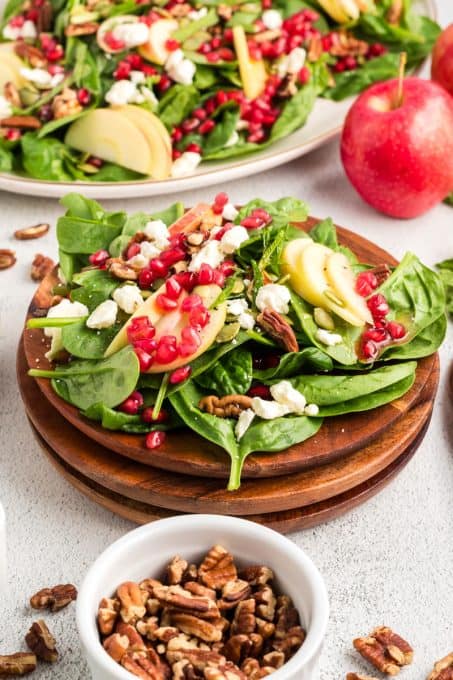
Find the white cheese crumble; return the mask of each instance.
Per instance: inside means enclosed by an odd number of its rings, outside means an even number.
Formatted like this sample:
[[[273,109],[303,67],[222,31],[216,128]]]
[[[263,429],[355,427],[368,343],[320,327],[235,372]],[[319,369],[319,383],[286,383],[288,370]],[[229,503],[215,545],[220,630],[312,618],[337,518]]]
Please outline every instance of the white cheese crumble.
[[[298,73],[304,66],[306,58],[306,50],[300,47],[296,47],[287,55],[282,57],[278,63],[277,70],[279,77],[284,77],[287,73],[292,74]]]
[[[145,257],[143,254],[139,253],[132,257],[128,260],[127,261],[128,264],[132,266],[137,267],[141,269],[147,266],[149,262],[149,258]]]
[[[128,314],[133,314],[143,302],[143,299],[139,288],[135,284],[131,285],[127,284],[115,289],[112,295],[114,301],[117,303],[118,307]]]
[[[261,18],[264,24],[267,29],[272,30],[277,29],[281,27],[283,23],[282,15],[278,10],[274,9],[268,9],[263,12]]]
[[[327,346],[334,346],[343,342],[343,339],[341,335],[337,334],[321,328],[316,331],[316,337],[319,341]]]
[[[129,79],[135,84],[139,84],[144,83],[146,79],[145,74],[141,71],[136,70],[132,70],[129,75]]]
[[[305,407],[304,414],[308,416],[317,416],[319,413],[319,409],[318,405],[314,404],[309,404]]]
[[[196,71],[196,66],[192,61],[184,57],[184,53],[181,49],[177,49],[170,54],[165,64],[165,69],[169,76],[176,82],[185,85],[191,85]]]
[[[10,103],[4,96],[0,95],[0,119],[7,118],[11,116],[13,111],[12,107]]]
[[[225,148],[228,148],[235,145],[239,140],[239,136],[237,131],[233,129],[233,131],[228,139],[225,144]]]
[[[17,26],[12,26],[8,24],[4,27],[2,34],[4,39],[11,40],[16,40],[20,38],[34,40],[37,36],[37,30],[34,22],[30,20],[26,20],[21,27]]]
[[[47,70],[40,68],[30,68],[22,67],[20,70],[20,74],[27,80],[33,83],[39,87],[51,89],[61,83],[64,79],[64,74],[56,74],[52,76]]]
[[[141,86],[140,91],[141,96],[150,104],[153,109],[153,110],[157,108],[158,104],[158,100],[152,89],[146,86]]]
[[[249,240],[249,233],[245,227],[238,225],[227,230],[222,237],[220,241],[220,247],[222,251],[227,254],[231,254],[235,252],[240,246],[243,242]]]
[[[93,310],[86,322],[87,327],[93,329],[102,329],[111,327],[116,321],[118,310],[118,306],[116,302],[112,300],[106,300]]]
[[[108,103],[114,106],[120,106],[132,103],[144,103],[144,97],[140,92],[136,84],[129,80],[117,80],[106,93],[105,98]]]
[[[208,11],[207,7],[202,7],[201,9],[197,10],[192,10],[188,13],[187,17],[193,21],[198,20],[202,18],[207,15]]]
[[[222,214],[223,219],[224,219],[231,222],[234,221],[238,214],[238,212],[234,205],[229,202],[225,204]]]
[[[263,419],[269,420],[285,416],[290,413],[290,409],[286,405],[273,401],[265,400],[255,396],[252,400],[251,408],[253,409],[254,413]]]
[[[286,286],[278,284],[266,284],[260,288],[256,297],[256,305],[260,311],[264,311],[265,308],[269,308],[278,313],[283,314],[287,314],[289,311],[289,305],[291,297],[289,289]]]
[[[148,261],[159,256],[162,250],[157,244],[145,241],[140,244],[140,254]]]
[[[289,381],[283,380],[271,386],[270,389],[271,394],[275,401],[283,405],[287,406],[290,410],[292,412],[299,415],[303,415],[305,410],[306,404],[307,403],[305,397],[297,390],[293,387]]]
[[[201,161],[201,155],[195,152],[190,152],[186,151],[177,159],[173,163],[171,172],[171,176],[174,178],[189,175],[194,172],[197,167]]]
[[[170,245],[169,238],[169,234],[168,229],[165,223],[161,220],[152,220],[147,223],[144,228],[144,233],[147,238],[155,242],[156,245],[162,250],[166,248]]]
[[[208,264],[214,269],[218,267],[224,259],[224,255],[221,251],[219,241],[214,240],[212,241],[208,241],[198,252],[194,254],[188,267],[188,270],[192,272],[198,272],[202,264]]]
[[[239,299],[227,300],[227,309],[228,313],[237,316],[247,311],[248,311],[248,304],[246,298],[237,298]]]
[[[48,310],[47,318],[79,318],[87,316],[89,312],[88,308],[83,304],[79,302],[72,302],[68,299],[64,298],[62,301]],[[62,336],[62,329],[55,327],[44,328],[44,334],[52,339],[50,350],[45,354],[46,358],[50,360],[63,349]]]
[[[129,49],[143,44],[149,41],[149,27],[144,23],[138,21],[133,23],[122,23],[117,25],[113,30],[113,36],[115,39],[124,43],[126,48]]]
[[[245,312],[240,314],[237,318],[241,328],[245,330],[251,330],[254,328],[255,324],[255,319],[251,313]]]
[[[244,435],[250,426],[255,416],[255,412],[251,409],[247,409],[242,411],[235,426],[235,434],[238,442]]]

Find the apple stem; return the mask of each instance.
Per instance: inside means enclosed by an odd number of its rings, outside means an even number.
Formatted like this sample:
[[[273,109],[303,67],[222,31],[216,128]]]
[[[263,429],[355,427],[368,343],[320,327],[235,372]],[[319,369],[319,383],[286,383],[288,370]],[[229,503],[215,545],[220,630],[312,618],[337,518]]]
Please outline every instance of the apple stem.
[[[407,61],[407,52],[401,52],[400,55],[398,74],[398,88],[397,93],[396,108],[400,107],[403,102],[403,87],[405,72]]]

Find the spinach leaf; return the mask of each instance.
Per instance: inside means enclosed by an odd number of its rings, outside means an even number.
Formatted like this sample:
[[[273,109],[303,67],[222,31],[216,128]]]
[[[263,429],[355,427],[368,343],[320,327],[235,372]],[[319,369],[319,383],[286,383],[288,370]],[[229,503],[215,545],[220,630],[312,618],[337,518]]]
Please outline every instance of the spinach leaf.
[[[439,271],[439,274],[445,289],[446,299],[446,308],[449,313],[453,315],[453,259],[448,259],[441,262],[436,265]]]
[[[218,81],[218,77],[214,69],[213,69],[208,66],[198,65],[196,71],[194,79],[194,83],[195,87],[199,90],[206,90],[212,88]]]
[[[92,329],[88,328],[85,321],[80,321],[62,328],[62,341],[64,348],[73,356],[84,359],[103,359],[105,351],[115,336],[121,328],[121,324],[116,324],[108,328],[100,330]],[[105,300],[104,296],[101,301]]]
[[[119,280],[112,278],[106,270],[92,269],[75,274],[72,278],[72,282],[81,287],[71,290],[71,300],[80,302],[86,305],[91,313],[97,306],[110,297],[112,293],[120,284]]]
[[[305,221],[308,215],[308,207],[306,203],[298,199],[291,197],[285,197],[273,202],[269,202],[262,199],[253,199],[241,208],[234,222],[238,224],[246,217],[250,215],[253,210],[257,208],[263,208],[271,215],[272,219],[271,226],[277,228],[288,224],[292,222],[300,222]],[[254,238],[264,238],[260,235],[265,230],[258,230],[259,234]],[[302,235],[299,229],[298,234]],[[250,243],[250,239],[245,243]]]
[[[447,324],[446,314],[442,314],[438,319],[418,333],[409,343],[402,345],[394,345],[385,350],[380,357],[380,361],[396,360],[417,359],[428,356],[437,351],[443,340],[446,334]]]
[[[36,134],[30,132],[23,135],[21,139],[22,160],[24,168],[28,174],[35,178],[40,179],[58,181],[72,181],[74,177],[75,168],[72,154],[68,147],[56,138],[49,138],[39,139]]]
[[[290,216],[282,214],[280,215],[274,215],[272,225],[258,230],[253,230],[248,240],[242,243],[235,253],[236,260],[244,267],[250,266],[252,262],[261,260],[267,248],[271,245],[281,232],[283,227],[285,232],[285,242],[298,238],[302,238],[307,235],[301,230],[288,224]],[[255,207],[262,207],[267,210],[270,204],[260,200],[251,201],[251,207],[246,210],[242,209],[242,214],[236,220],[241,220],[251,212]],[[300,215],[304,215],[302,206],[301,205]]]
[[[268,143],[272,143],[288,135],[304,125],[309,115],[313,108],[318,94],[318,89],[311,80],[307,85],[304,86],[290,99],[284,105],[280,115],[272,127]]]
[[[140,374],[139,363],[132,346],[128,345],[118,352],[107,358],[100,361],[77,359],[68,364],[60,366],[54,371],[30,369],[29,376],[51,378],[54,391],[62,398],[80,409],[85,410],[97,403],[101,402],[110,408],[116,406],[127,398],[135,388]]]
[[[216,121],[216,126],[203,142],[203,149],[208,155],[215,152],[220,149],[224,148],[231,136],[235,130],[237,122],[239,119],[239,108],[235,105],[235,106],[224,109]]]
[[[172,37],[182,43],[197,32],[208,28],[214,25],[218,22],[218,17],[217,13],[214,9],[210,9],[207,14],[199,19],[193,20],[188,20],[186,24],[181,25],[177,30],[172,33]]]
[[[95,173],[86,175],[86,180],[93,182],[124,182],[140,180],[145,178],[145,176],[127,168],[111,163],[105,162],[99,170]]]
[[[0,171],[4,172],[8,172],[13,169],[13,165],[14,157],[13,152],[0,142]]]
[[[120,430],[129,433],[147,433],[158,429],[166,431],[179,427],[184,423],[171,411],[170,418],[164,422],[156,423],[146,423],[141,419],[140,415],[130,415],[112,409],[101,403],[97,403],[82,412],[85,417],[100,422],[105,429],[116,431]]]
[[[80,262],[80,258],[73,254],[64,252],[60,247],[59,252],[59,267],[64,278],[67,282],[71,282],[74,274],[78,269],[79,267],[84,265]]]
[[[322,93],[323,97],[336,101],[340,101],[361,92],[375,82],[386,80],[396,77],[399,63],[399,54],[395,53],[387,53],[382,56],[372,59],[366,62],[358,69],[351,71],[346,71],[334,75],[335,85],[328,88]]]
[[[95,219],[91,219],[76,217],[71,214],[59,218],[57,224],[57,236],[59,245],[61,249],[68,253],[81,254],[90,254],[102,249],[108,249],[112,240],[120,234],[122,229],[122,224],[114,217],[105,212],[102,217]]]
[[[281,358],[278,366],[266,369],[256,369],[252,372],[254,378],[262,381],[267,380],[288,378],[299,374],[303,371],[309,370],[318,371],[329,371],[333,369],[333,362],[331,358],[319,349],[314,347],[308,347],[296,353],[285,353]]]
[[[452,192],[445,198],[443,202],[447,205],[452,206],[453,206],[453,192]]]
[[[65,126],[82,117],[88,113],[90,109],[85,109],[85,110],[66,116],[60,118],[54,119],[46,123],[41,127],[37,133],[37,138],[41,139],[51,134],[60,128]]]
[[[161,121],[169,130],[178,125],[197,107],[200,101],[200,96],[198,91],[194,85],[184,85],[178,84],[173,86],[164,94],[159,103],[159,107],[158,114]]]
[[[311,229],[308,235],[316,242],[323,244],[335,251],[342,252],[348,259],[351,264],[356,265],[358,262],[356,255],[348,248],[338,243],[336,229],[331,218],[327,218]]]
[[[248,349],[236,347],[236,350],[227,354],[226,358],[222,361],[218,361],[208,370],[199,375],[196,381],[199,385],[211,391],[211,390],[221,397],[233,394],[245,394],[251,386],[252,380],[252,354]]]
[[[415,378],[415,373],[414,373],[388,386],[370,394],[356,397],[356,398],[335,404],[323,406],[320,407],[318,417],[336,416],[356,412],[362,412],[379,407],[403,396],[413,385]]]

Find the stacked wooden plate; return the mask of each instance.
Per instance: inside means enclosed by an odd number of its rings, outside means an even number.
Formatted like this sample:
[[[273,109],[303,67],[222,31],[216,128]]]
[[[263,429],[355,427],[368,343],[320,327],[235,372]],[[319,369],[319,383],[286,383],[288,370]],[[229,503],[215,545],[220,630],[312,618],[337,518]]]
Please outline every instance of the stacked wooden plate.
[[[285,532],[315,525],[337,516],[358,505],[384,487],[408,462],[420,444],[428,427],[438,383],[439,364],[437,354],[419,361],[414,385],[404,397],[372,411],[327,419],[315,437],[279,453],[250,455],[244,466],[241,489],[233,493],[225,490],[229,469],[228,457],[224,451],[188,430],[170,432],[164,446],[152,451],[145,449],[143,436],[108,431],[81,416],[77,409],[63,401],[54,393],[48,380],[28,378],[28,367],[49,367],[44,355],[48,348],[42,330],[26,330],[20,343],[17,358],[18,379],[27,415],[42,450],[61,474],[80,491],[101,505],[129,519],[141,523],[183,512],[208,512],[243,516]],[[375,264],[396,262],[389,254],[354,233],[338,227],[340,241],[351,248],[361,260]],[[29,306],[29,317],[45,315],[51,299],[51,290],[56,280],[53,273],[42,282]],[[309,228],[317,221],[311,218],[302,228]]]

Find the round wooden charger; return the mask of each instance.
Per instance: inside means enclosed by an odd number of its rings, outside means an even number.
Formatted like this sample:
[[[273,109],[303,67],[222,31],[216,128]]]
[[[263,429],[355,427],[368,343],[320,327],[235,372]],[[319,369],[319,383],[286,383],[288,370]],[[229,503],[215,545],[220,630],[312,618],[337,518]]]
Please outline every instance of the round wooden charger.
[[[436,355],[419,360],[414,386],[401,399],[374,410],[371,415],[367,412],[326,419],[323,426],[315,436],[304,442],[278,453],[260,453],[249,455],[244,465],[242,479],[283,476],[332,462],[362,448],[384,433],[410,410],[417,402],[423,389],[436,365]],[[99,425],[82,417],[76,408],[65,402],[54,393],[49,380],[41,379],[36,381],[47,399],[63,416],[79,430],[103,446],[133,460],[161,469],[188,475],[227,479],[229,474],[228,456],[223,449],[200,437],[190,430],[169,432],[165,444],[151,452],[145,448],[143,435],[135,435],[105,430]],[[361,261],[373,264],[387,263],[393,265],[397,262],[391,255],[366,239],[341,227],[337,227],[340,242],[351,248]],[[51,368],[44,356],[49,344],[41,329],[24,330],[24,346],[29,367]],[[42,282],[34,296],[29,308],[28,317],[43,316],[50,305],[52,288],[56,281],[55,271]],[[308,230],[320,220],[311,217],[307,222],[299,225],[301,229]]]
[[[432,396],[437,386],[438,372],[434,370],[420,397],[420,402],[372,443],[346,457],[316,468],[277,478],[245,479],[237,492],[227,492],[224,480],[190,476],[160,470],[122,457],[94,441],[75,428],[42,396],[35,381],[28,377],[26,360],[22,348],[18,354],[18,380],[27,413],[34,426],[45,441],[67,465],[103,488],[135,501],[182,512],[210,512],[234,515],[247,515],[285,511],[323,501],[348,491],[374,477],[400,457],[418,437],[432,410]]]

